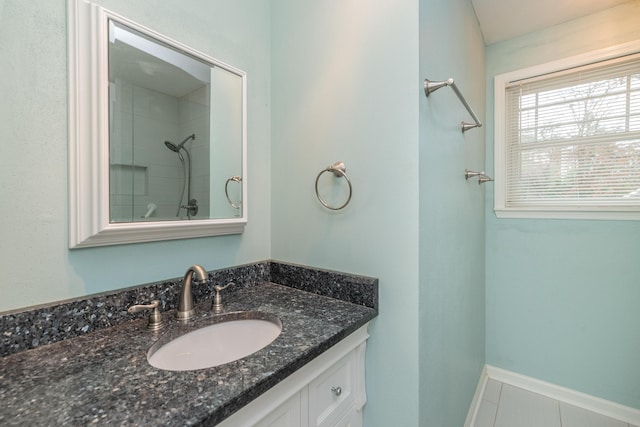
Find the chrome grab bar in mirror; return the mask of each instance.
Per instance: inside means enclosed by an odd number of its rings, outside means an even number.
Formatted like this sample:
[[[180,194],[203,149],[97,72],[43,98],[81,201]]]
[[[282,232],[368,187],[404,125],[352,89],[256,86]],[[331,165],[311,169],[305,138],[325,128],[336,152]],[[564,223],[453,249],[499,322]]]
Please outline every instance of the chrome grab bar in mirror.
[[[235,209],[240,209],[242,203],[240,199],[237,204],[232,201],[229,195],[228,188],[229,183],[232,182],[241,183],[243,179],[239,176],[232,176],[226,180],[225,187],[225,194],[228,202],[231,207]]]

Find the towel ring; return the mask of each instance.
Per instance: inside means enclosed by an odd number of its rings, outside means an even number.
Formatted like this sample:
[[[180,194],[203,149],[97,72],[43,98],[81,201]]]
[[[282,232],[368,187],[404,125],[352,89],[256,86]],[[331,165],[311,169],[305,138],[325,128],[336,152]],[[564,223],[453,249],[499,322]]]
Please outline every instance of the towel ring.
[[[321,204],[325,207],[331,210],[338,210],[342,209],[348,205],[351,199],[352,195],[352,185],[350,180],[346,172],[346,167],[343,162],[336,162],[336,163],[326,168],[319,173],[316,178],[315,183],[315,189],[316,195]],[[318,189],[318,182],[321,175],[326,172],[331,172],[337,177],[343,177],[346,179],[349,186],[349,195],[345,203],[338,207],[334,207],[329,205],[320,195]]]
[[[228,193],[228,185],[231,181],[239,183],[243,180],[240,176],[232,176],[226,180],[225,187],[225,194],[228,202],[231,206],[231,207],[235,209],[239,209],[241,206],[241,201],[239,201],[237,205],[233,203]]]

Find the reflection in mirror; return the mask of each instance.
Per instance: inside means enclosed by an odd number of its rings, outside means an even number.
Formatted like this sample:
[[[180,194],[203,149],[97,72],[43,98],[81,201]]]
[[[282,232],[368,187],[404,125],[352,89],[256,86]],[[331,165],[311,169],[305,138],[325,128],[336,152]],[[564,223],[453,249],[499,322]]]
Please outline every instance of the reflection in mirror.
[[[68,0],[69,66],[69,247],[76,248],[242,233],[247,223],[246,138],[246,73],[107,10],[98,4],[81,0]]]
[[[241,215],[240,185],[229,186],[228,178],[241,176],[242,158],[242,77],[193,56],[113,20],[109,20],[109,169],[110,223],[125,222],[235,217]]]

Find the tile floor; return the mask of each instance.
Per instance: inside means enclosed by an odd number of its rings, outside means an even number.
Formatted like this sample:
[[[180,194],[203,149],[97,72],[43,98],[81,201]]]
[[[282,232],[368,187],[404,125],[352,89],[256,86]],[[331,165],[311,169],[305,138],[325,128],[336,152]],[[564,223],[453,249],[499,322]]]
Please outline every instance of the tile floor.
[[[472,427],[638,427],[621,421],[617,420],[540,395],[529,391],[490,379],[487,384],[475,423]]]

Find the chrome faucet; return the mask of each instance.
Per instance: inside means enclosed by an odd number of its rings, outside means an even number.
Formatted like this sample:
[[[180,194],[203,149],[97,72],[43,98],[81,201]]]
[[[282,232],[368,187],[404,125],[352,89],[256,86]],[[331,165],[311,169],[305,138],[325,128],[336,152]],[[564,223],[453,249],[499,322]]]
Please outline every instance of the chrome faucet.
[[[178,319],[187,321],[195,315],[195,310],[193,306],[193,301],[191,287],[193,273],[195,274],[198,281],[206,281],[208,276],[206,270],[201,266],[196,264],[191,266],[186,272],[184,278],[178,301],[178,306],[176,315]]]

